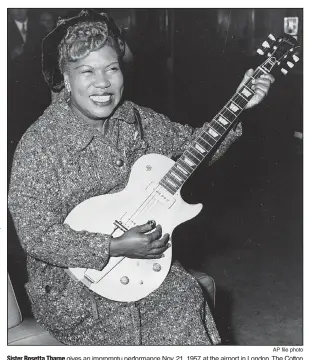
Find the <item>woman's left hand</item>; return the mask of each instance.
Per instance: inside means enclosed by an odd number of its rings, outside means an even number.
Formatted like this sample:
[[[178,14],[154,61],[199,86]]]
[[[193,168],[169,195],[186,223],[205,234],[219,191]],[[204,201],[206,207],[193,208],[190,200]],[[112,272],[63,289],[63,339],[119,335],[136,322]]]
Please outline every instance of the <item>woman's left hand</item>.
[[[253,107],[260,103],[265,97],[267,95],[271,85],[275,80],[275,78],[270,74],[263,74],[253,82],[252,89],[253,91],[254,89],[255,94],[248,103],[244,109],[248,109]],[[253,75],[254,71],[253,69],[250,69],[245,73],[244,77],[237,90],[238,91],[249,78]]]

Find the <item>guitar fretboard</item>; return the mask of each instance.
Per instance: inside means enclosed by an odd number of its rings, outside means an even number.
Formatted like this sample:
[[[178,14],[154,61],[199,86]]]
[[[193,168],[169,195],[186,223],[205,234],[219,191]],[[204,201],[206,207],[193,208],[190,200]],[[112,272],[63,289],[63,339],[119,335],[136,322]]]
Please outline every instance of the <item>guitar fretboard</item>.
[[[173,166],[165,175],[161,180],[159,184],[165,188],[170,194],[175,194],[190,176],[202,161],[215,150],[224,139],[232,127],[236,125],[237,119],[240,114],[253,96],[255,92],[252,90],[253,80],[258,78],[263,74],[269,73],[274,65],[273,59],[267,59],[262,65],[257,68],[249,80],[241,87],[212,120],[207,127],[203,129],[198,137],[192,142]]]

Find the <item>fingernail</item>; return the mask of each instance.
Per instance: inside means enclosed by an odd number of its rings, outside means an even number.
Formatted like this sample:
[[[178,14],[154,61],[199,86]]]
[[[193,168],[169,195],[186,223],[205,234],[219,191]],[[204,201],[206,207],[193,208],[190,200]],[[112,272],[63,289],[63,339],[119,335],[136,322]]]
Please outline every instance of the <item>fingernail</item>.
[[[252,79],[251,83],[252,82],[253,85],[256,81],[255,79]]]
[[[150,220],[147,222],[149,225],[152,225],[150,226],[154,228],[156,226],[156,222],[154,220]]]

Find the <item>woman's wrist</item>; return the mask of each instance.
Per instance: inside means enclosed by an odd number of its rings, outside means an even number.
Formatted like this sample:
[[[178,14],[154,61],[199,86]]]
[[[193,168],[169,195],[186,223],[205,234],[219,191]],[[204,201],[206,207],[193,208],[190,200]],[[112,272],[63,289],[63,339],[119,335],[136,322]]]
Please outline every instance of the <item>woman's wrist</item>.
[[[119,245],[120,245],[120,242],[118,238],[111,238],[110,243],[109,252],[110,256],[117,257],[117,256],[121,256]]]

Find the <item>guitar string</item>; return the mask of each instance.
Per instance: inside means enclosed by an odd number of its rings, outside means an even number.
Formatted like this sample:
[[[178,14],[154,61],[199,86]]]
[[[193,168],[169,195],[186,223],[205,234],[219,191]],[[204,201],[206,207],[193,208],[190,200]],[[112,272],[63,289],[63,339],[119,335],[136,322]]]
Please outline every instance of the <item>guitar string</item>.
[[[156,200],[156,191],[155,191],[159,186],[152,192],[152,197],[149,198],[148,201],[146,199],[142,204],[128,220],[126,223],[126,224],[130,221],[136,223],[136,219],[142,215],[143,213],[148,212],[158,203],[158,200]],[[155,220],[153,219],[152,219],[150,220]]]
[[[158,184],[154,190],[153,188],[153,190],[148,196],[142,203],[129,218],[125,223],[126,224],[135,216],[136,216],[137,213],[142,211],[143,210],[143,206],[147,206],[147,201],[151,201],[155,196],[155,191],[159,186]]]

